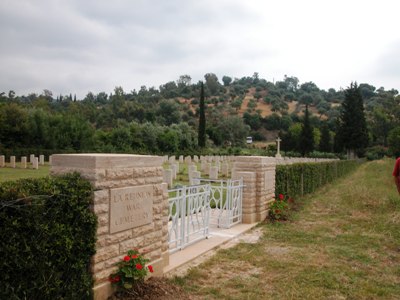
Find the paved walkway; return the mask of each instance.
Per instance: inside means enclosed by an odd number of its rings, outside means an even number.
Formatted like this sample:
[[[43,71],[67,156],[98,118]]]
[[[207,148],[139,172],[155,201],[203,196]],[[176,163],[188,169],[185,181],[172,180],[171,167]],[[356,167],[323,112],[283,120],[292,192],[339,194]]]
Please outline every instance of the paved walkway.
[[[239,224],[227,229],[219,228],[210,226],[210,233],[209,238],[200,241],[170,255],[168,266],[164,268],[164,274],[169,275],[182,275],[186,270],[191,262],[198,261],[199,258],[207,258],[213,254],[215,249],[221,248],[229,242],[235,241],[235,244],[241,241],[242,235],[255,227],[258,223],[253,223],[251,224]],[[260,234],[248,236],[247,237],[242,240],[251,242],[257,241]]]

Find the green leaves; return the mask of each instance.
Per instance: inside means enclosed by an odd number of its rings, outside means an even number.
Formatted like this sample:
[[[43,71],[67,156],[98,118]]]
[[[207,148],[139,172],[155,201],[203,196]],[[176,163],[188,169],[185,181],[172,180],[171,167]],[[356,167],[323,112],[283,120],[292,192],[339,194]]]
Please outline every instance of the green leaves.
[[[347,174],[358,166],[358,162],[352,160],[348,161],[337,161],[322,163],[307,163],[288,165],[279,165],[276,167],[275,188],[276,195],[281,194],[288,195],[295,197],[314,192],[318,188],[323,185],[329,183],[338,178]]]
[[[95,252],[95,233],[97,220],[95,215],[90,211],[89,206],[92,200],[92,190],[90,184],[77,174],[71,174],[60,177],[50,177],[38,179],[29,179],[2,183],[0,187],[0,246],[0,265],[1,299],[90,299],[92,295],[92,277],[88,267],[91,257]]]
[[[143,282],[147,275],[148,271],[153,272],[153,268],[151,265],[145,266],[150,260],[144,257],[145,256],[140,255],[137,249],[133,249],[128,251],[127,255],[123,257],[121,261],[117,263],[118,268],[117,272],[110,275],[109,279],[112,284],[125,289],[131,289],[135,284],[139,282]]]

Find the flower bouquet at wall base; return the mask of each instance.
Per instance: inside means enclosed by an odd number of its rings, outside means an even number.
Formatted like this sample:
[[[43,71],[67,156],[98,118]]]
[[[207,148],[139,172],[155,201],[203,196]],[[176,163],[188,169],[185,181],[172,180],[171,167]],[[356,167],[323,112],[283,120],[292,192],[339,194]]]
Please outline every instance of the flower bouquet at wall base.
[[[118,267],[118,271],[110,275],[109,279],[112,284],[116,286],[120,287],[124,289],[131,289],[139,284],[143,283],[148,271],[152,273],[154,268],[150,265],[146,266],[149,260],[145,258],[136,250],[129,250],[126,256],[122,260],[122,261],[117,263]]]
[[[276,200],[270,205],[269,212],[269,219],[272,221],[277,221],[288,220],[289,216],[290,206],[289,204],[291,204],[295,201],[293,199],[289,197],[285,197],[283,194],[279,194]]]

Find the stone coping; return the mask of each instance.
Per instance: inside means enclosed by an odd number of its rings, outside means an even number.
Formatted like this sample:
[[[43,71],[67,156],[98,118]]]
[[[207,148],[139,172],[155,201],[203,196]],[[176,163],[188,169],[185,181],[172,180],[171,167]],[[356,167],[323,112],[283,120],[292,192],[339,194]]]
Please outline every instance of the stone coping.
[[[143,167],[161,166],[162,164],[163,157],[159,156],[127,154],[115,154],[93,153],[86,153],[82,154],[56,154],[52,155],[52,167],[64,167],[86,169],[99,169],[120,168]]]

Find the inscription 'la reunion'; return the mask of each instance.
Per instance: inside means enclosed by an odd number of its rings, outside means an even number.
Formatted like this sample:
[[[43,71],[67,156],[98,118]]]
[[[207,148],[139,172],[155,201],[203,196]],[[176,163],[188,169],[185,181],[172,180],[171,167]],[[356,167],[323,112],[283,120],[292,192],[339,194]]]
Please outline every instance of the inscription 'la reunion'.
[[[143,225],[152,222],[152,205],[153,195],[152,188],[148,187],[142,187],[140,188],[136,187],[134,188],[125,188],[112,190],[111,195],[111,214],[110,231],[115,232]]]

